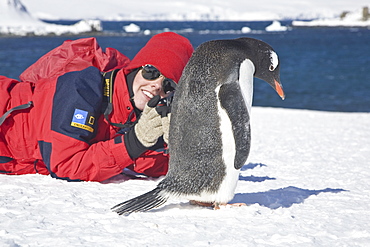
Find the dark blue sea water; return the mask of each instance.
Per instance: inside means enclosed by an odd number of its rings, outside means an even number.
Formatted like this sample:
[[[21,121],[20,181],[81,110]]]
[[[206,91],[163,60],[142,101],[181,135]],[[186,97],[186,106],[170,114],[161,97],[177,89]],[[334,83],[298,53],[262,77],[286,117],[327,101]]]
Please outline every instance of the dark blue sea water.
[[[271,22],[134,22],[144,30],[151,30],[153,34],[167,30],[174,31],[180,33],[189,39],[195,47],[206,41],[216,39],[231,39],[245,36],[260,39],[270,44],[279,55],[281,68],[281,78],[287,98],[283,102],[268,84],[260,80],[256,79],[253,105],[258,106],[264,106],[290,108],[348,112],[370,112],[370,29],[340,28],[294,28],[285,32],[265,32],[264,28]],[[76,39],[84,36],[42,37],[0,37],[0,74],[15,78],[25,69],[45,53],[59,45],[66,39]],[[104,48],[111,47],[118,49],[131,59],[148,40],[152,36],[141,33],[127,34],[121,28],[131,22],[103,22],[104,32],[96,36],[100,45]],[[249,27],[254,31],[246,34],[239,32],[244,25]],[[289,21],[281,24],[289,25]]]

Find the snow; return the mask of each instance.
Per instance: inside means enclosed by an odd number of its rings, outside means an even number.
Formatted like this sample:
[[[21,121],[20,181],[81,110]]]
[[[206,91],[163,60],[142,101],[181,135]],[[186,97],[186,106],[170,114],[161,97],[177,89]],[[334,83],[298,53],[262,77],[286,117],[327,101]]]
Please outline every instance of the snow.
[[[292,2],[287,0],[276,2],[265,0],[252,3],[245,1],[241,4],[239,0],[221,1],[214,1],[209,5],[209,1],[201,0],[173,1],[167,0],[155,1],[142,0],[140,4],[124,4],[119,0],[109,0],[103,1],[91,0],[87,6],[85,0],[68,0],[46,3],[42,0],[0,0],[0,34],[11,35],[49,35],[76,34],[94,31],[102,31],[101,20],[120,21],[124,20],[137,21],[159,20],[164,21],[183,21],[187,20],[196,21],[251,21],[274,20],[272,24],[266,28],[266,31],[286,31],[287,27],[282,26],[278,20],[289,19],[306,19],[319,18],[320,23],[296,21],[292,25],[299,26],[321,25],[324,20],[326,26],[335,26],[353,22],[350,26],[370,26],[370,21],[358,21],[351,13],[347,16],[348,21],[344,22],[335,17],[345,10],[352,10],[353,6],[362,7],[363,3],[359,0],[355,0],[350,2],[342,0],[336,2],[334,6],[328,1],[300,1]],[[68,19],[82,20],[74,25],[56,25],[43,22],[39,19],[50,20]],[[124,28],[127,33],[140,33],[139,27],[132,23]],[[248,27],[244,27],[240,33],[247,33],[252,32]],[[143,34],[150,35],[150,30],[145,30]]]
[[[213,0],[179,0],[175,1],[171,0],[160,0],[156,1],[148,0],[141,0],[140,3],[120,0],[89,0],[87,5],[85,0],[71,0],[55,1],[33,0],[22,0],[23,3],[34,16],[43,19],[89,19],[112,20],[175,20],[179,21],[186,20],[240,20],[244,21],[251,20],[279,20],[287,18],[296,19],[310,19],[322,17],[333,17],[338,15],[343,11],[351,11],[366,5],[363,0],[330,0],[326,1],[318,0],[307,0],[295,1],[287,0],[275,1],[269,0],[251,1],[231,0],[227,1]]]
[[[370,29],[370,19],[366,21],[362,20],[362,8],[360,8],[352,12],[350,12],[343,18],[338,17],[330,18],[322,18],[310,21],[294,21],[293,20],[292,25],[298,27],[320,27],[318,26],[327,27],[335,27],[339,26],[346,27],[369,27]]]
[[[123,176],[118,176],[103,183],[89,182],[69,182],[54,179],[48,176],[37,175],[10,176],[0,175],[0,246],[164,246],[347,246],[367,246],[370,242],[370,187],[369,183],[370,171],[369,165],[370,113],[344,113],[272,108],[252,107],[252,149],[247,163],[241,170],[235,197],[232,202],[243,202],[250,205],[243,207],[222,207],[218,211],[191,205],[186,201],[171,201],[161,208],[145,213],[135,213],[128,216],[120,216],[110,211],[111,207],[125,200],[130,199],[154,188],[160,179],[129,179]]]
[[[0,26],[0,34],[14,35],[25,36],[30,34],[40,36],[52,34],[56,35],[71,34],[76,34],[89,32],[94,31],[101,31],[102,29],[100,21],[96,20],[82,20],[77,23],[73,25],[61,25],[42,23],[43,22],[31,24],[32,22],[25,24],[23,24]]]
[[[0,34],[14,35],[18,35],[23,36],[32,34],[33,35],[46,35],[53,34],[57,35],[68,34],[75,34],[94,31],[102,31],[101,21],[97,20],[82,20],[77,23],[73,25],[63,25],[49,24],[41,21],[34,17],[29,13],[24,5],[18,0],[0,0]]]

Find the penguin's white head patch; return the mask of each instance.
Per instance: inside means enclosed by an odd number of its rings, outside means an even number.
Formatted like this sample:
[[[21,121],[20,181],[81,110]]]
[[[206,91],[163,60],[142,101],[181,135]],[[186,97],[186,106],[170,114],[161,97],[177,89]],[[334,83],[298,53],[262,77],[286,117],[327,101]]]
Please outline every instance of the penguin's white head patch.
[[[277,54],[273,51],[271,49],[270,54],[270,58],[271,64],[269,68],[270,71],[274,71],[277,67],[279,63],[279,60]]]

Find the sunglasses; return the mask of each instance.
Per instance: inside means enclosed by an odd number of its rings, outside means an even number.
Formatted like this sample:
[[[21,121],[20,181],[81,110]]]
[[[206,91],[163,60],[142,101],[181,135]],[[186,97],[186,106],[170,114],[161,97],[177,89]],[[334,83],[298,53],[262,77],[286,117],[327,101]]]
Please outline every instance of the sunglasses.
[[[175,90],[177,84],[171,79],[164,77],[159,70],[155,67],[152,65],[147,64],[147,65],[142,66],[142,75],[144,79],[149,80],[155,80],[162,76],[165,78],[164,79],[162,83],[162,88],[163,90],[166,94],[171,92]]]

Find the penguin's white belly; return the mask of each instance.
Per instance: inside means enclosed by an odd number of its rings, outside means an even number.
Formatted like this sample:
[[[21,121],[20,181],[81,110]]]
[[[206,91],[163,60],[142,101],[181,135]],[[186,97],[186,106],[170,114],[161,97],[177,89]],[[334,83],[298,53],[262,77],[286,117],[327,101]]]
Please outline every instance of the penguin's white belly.
[[[222,153],[223,163],[219,166],[223,166],[225,170],[225,175],[223,179],[220,184],[219,188],[216,192],[204,191],[197,195],[188,195],[186,199],[199,201],[204,202],[209,202],[226,203],[230,201],[234,196],[235,189],[239,178],[239,170],[234,168],[234,163],[236,151],[235,144],[234,134],[232,128],[232,124],[230,119],[227,113],[221,106],[219,99],[217,99],[217,103],[218,113],[220,120],[220,126],[222,145]],[[220,88],[220,85],[215,90],[217,95]],[[214,155],[220,155],[219,153]]]

